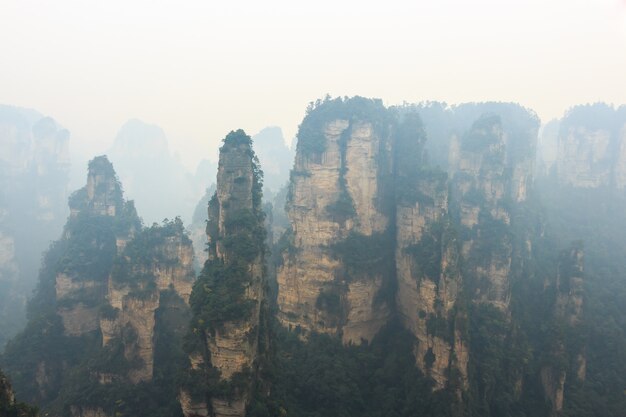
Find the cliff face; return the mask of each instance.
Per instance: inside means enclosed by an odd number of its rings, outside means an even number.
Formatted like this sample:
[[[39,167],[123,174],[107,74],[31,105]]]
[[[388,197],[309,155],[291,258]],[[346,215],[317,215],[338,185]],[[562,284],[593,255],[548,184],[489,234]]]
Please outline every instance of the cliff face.
[[[17,369],[27,378],[19,380],[20,389],[43,406],[50,415],[59,415],[62,410],[69,410],[71,416],[110,416],[116,413],[137,413],[136,404],[122,400],[126,396],[133,397],[148,386],[163,395],[168,384],[161,379],[175,365],[189,317],[189,299],[194,278],[192,242],[185,234],[181,219],[144,229],[132,203],[123,199],[121,186],[109,161],[103,156],[90,161],[86,186],[70,196],[70,216],[61,239],[52,245],[45,259],[40,278],[39,290],[32,305],[33,319],[6,352],[16,362],[10,365],[13,372]],[[39,337],[43,342],[25,355],[20,351],[31,337]],[[117,396],[119,401],[112,401],[111,396]]]
[[[209,244],[208,259],[191,296],[194,318],[192,324],[196,345],[189,349],[189,382],[182,387],[180,400],[184,415],[243,416],[251,394],[259,351],[259,333],[266,321],[264,310],[266,285],[264,273],[264,247],[265,231],[261,206],[261,173],[248,136],[241,130],[227,135],[221,148],[217,180],[217,189],[209,204],[207,232]],[[224,393],[214,391],[216,384],[227,387]]]
[[[39,260],[49,241],[55,238],[61,230],[66,213],[66,204],[69,163],[69,132],[57,125],[55,121],[32,110],[23,109],[0,105],[0,272],[0,284],[3,288],[0,298],[0,346],[25,325],[25,301],[35,287],[39,264],[32,260]]]
[[[132,383],[153,380],[154,360],[157,327],[166,325],[159,322],[159,312],[169,309],[186,311],[194,279],[193,264],[193,250],[191,241],[183,232],[182,221],[177,220],[162,227],[153,227],[143,231],[127,244],[115,264],[108,281],[107,300],[109,304],[99,318],[103,347],[112,346],[120,340],[124,342],[124,354],[127,360],[137,362],[126,375]],[[182,324],[170,330],[182,332],[186,327]],[[127,338],[127,334],[133,334],[133,341]]]
[[[132,205],[124,202],[121,188],[111,164],[105,157],[97,157],[89,163],[89,167],[86,186],[72,194],[69,201],[70,217],[66,226],[63,239],[74,259],[64,258],[68,261],[57,272],[55,278],[56,313],[62,318],[65,336],[79,336],[99,329],[98,320],[99,308],[106,300],[109,273],[117,251],[117,244],[131,237],[137,230],[139,221]],[[127,213],[129,218],[123,220]]]
[[[488,302],[505,311],[508,307],[510,292],[510,273],[512,249],[510,240],[506,234],[506,229],[510,226],[511,216],[505,206],[505,202],[510,193],[510,185],[506,179],[506,149],[505,136],[499,117],[493,116],[477,121],[461,141],[453,183],[454,202],[458,204],[459,221],[465,232],[462,247],[462,256],[481,262],[473,267],[471,271],[476,299],[482,302]]]
[[[467,313],[458,305],[463,292],[475,303],[492,305],[508,315],[514,259],[524,256],[526,249],[515,249],[511,205],[524,203],[531,182],[538,122],[533,114],[518,106],[493,104],[460,106],[456,109],[436,109],[450,125],[424,127],[417,112],[432,109],[419,107],[401,108],[399,114],[390,112],[374,101],[367,106],[358,98],[344,100],[329,100],[312,107],[300,127],[299,140],[288,202],[288,214],[292,229],[285,235],[289,242],[278,270],[278,320],[286,327],[302,334],[317,332],[340,336],[345,344],[371,341],[393,312],[397,312],[404,326],[415,338],[414,352],[417,366],[435,381],[434,389],[441,389],[451,384],[461,389],[467,388],[470,353],[462,323],[467,322]],[[425,151],[426,131],[452,134],[445,144],[450,175],[430,165]],[[431,147],[441,161],[444,147]]]
[[[344,343],[359,343],[363,340],[371,340],[388,318],[390,309],[384,300],[377,302],[377,296],[386,284],[384,274],[375,269],[350,264],[353,248],[346,246],[342,259],[334,245],[359,241],[365,244],[383,239],[390,224],[390,210],[384,207],[385,182],[391,175],[391,149],[389,125],[383,105],[377,104],[359,117],[355,117],[347,112],[347,118],[326,118],[313,109],[303,122],[292,177],[288,207],[288,214],[293,234],[293,242],[278,272],[278,318],[283,325],[306,333],[312,331],[341,335]],[[376,259],[365,260],[374,263]]]
[[[555,294],[553,320],[569,332],[582,332],[581,326],[583,319],[583,304],[584,252],[579,243],[562,252],[554,285]],[[557,415],[563,411],[565,396],[565,384],[568,379],[584,381],[586,377],[586,355],[584,346],[574,346],[574,350],[568,345],[564,334],[552,334],[552,343],[551,360],[541,368],[540,377],[545,396],[551,407],[552,415]]]
[[[416,337],[414,351],[417,367],[435,380],[435,389],[441,389],[445,386],[449,369],[453,368],[459,371],[462,380],[460,386],[465,387],[467,376],[467,350],[458,331],[447,323],[454,323],[456,314],[454,308],[462,285],[459,270],[459,255],[449,223],[448,212],[448,186],[445,172],[426,167],[421,153],[426,137],[418,116],[408,113],[399,128],[396,137],[396,226],[395,259],[397,282],[396,304],[404,326]]]
[[[625,141],[626,113],[626,108],[615,109],[600,103],[591,105],[577,106],[569,110],[561,122],[558,141],[557,173],[559,182],[563,185],[579,188],[611,188],[622,191],[626,185],[626,145]]]

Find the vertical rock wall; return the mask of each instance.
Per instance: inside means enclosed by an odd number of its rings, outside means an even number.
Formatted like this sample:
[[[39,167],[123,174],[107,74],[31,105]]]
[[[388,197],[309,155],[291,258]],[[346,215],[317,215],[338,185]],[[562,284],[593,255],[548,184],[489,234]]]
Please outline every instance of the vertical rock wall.
[[[263,324],[266,285],[264,273],[264,257],[265,231],[261,206],[261,173],[248,136],[242,130],[228,134],[220,152],[216,192],[209,204],[209,221],[207,229],[209,245],[208,260],[192,293],[192,307],[196,315],[194,321],[194,332],[199,340],[198,345],[189,353],[190,375],[198,375],[203,385],[214,392],[216,384],[225,384],[229,391],[228,395],[210,394],[205,391],[194,395],[197,390],[193,383],[182,388],[179,399],[185,416],[243,416],[253,388],[259,345],[259,330]]]
[[[343,343],[359,343],[363,340],[371,340],[388,318],[389,309],[385,302],[375,302],[388,277],[380,273],[365,273],[347,268],[332,246],[346,240],[351,233],[365,239],[374,239],[386,232],[390,223],[390,211],[385,209],[381,196],[384,192],[384,180],[391,175],[391,149],[390,126],[376,122],[374,113],[359,119],[331,118],[311,127],[321,146],[320,151],[308,151],[304,145],[299,145],[292,175],[288,213],[293,233],[293,246],[278,271],[278,318],[284,326],[306,333],[312,331],[342,335]],[[304,124],[313,122],[305,118]],[[382,106],[377,111],[386,112]]]

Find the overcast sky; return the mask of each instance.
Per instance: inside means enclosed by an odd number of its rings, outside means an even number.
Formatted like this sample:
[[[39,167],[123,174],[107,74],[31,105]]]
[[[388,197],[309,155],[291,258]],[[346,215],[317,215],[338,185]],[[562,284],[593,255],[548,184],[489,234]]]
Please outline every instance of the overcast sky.
[[[252,134],[269,125],[281,125],[288,140],[293,137],[308,102],[325,95],[360,95],[382,98],[387,105],[436,99],[452,103],[489,100],[516,101],[535,110],[544,121],[560,116],[570,105],[601,100],[617,104],[626,103],[626,0],[418,0],[353,1],[329,0],[198,1],[138,0],[0,0],[0,103],[32,108],[55,118],[72,132],[72,147],[94,155],[108,149],[121,124],[133,117],[164,127],[172,147],[192,169],[201,157],[214,157],[213,149],[229,130],[242,127]]]

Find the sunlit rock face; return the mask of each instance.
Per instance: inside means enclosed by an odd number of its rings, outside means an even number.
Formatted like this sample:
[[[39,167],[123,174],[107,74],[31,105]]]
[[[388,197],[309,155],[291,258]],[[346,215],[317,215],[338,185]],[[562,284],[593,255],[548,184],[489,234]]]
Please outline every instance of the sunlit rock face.
[[[533,114],[518,106],[493,103],[454,108],[412,106],[400,108],[393,114],[374,102],[365,105],[357,99],[329,100],[313,106],[302,123],[287,204],[291,228],[286,235],[289,246],[282,254],[282,264],[278,269],[278,320],[286,327],[306,337],[310,331],[338,335],[347,344],[372,339],[394,312],[416,339],[414,351],[417,366],[435,381],[435,389],[445,388],[451,369],[458,377],[454,384],[462,389],[467,388],[469,351],[465,335],[456,326],[468,318],[456,305],[462,290],[468,289],[474,302],[491,304],[504,311],[508,310],[514,245],[509,239],[511,224],[510,202],[525,202],[532,177],[538,122]],[[442,145],[426,147],[427,131],[449,136]],[[448,173],[429,164],[427,149],[437,153],[437,160],[445,162]],[[419,112],[426,112],[430,122],[448,124],[444,126],[424,126]],[[461,258],[476,260],[462,263]],[[490,112],[503,114],[502,118]]]
[[[390,224],[390,207],[385,207],[385,193],[392,191],[388,182],[392,175],[391,145],[391,124],[382,105],[377,104],[358,120],[348,113],[346,118],[325,117],[315,114],[321,111],[313,109],[304,121],[299,139],[288,199],[288,212],[292,233],[292,247],[283,257],[283,264],[278,271],[278,318],[284,326],[306,333],[312,331],[340,335],[345,343],[359,343],[363,340],[371,340],[388,318],[390,309],[380,294],[389,279],[375,268],[365,271],[353,268],[342,260],[333,246],[353,236],[364,241],[383,238]],[[351,104],[341,104],[347,109]]]
[[[25,324],[25,303],[35,285],[40,259],[50,240],[56,238],[61,231],[67,212],[66,202],[69,165],[69,132],[61,127],[52,119],[32,110],[0,105],[0,283],[3,289],[0,293],[0,347]]]
[[[257,159],[252,149],[252,141],[242,130],[229,134],[224,140],[220,153],[216,190],[208,205],[207,250],[208,259],[192,294],[192,309],[198,314],[193,321],[193,332],[198,341],[197,346],[189,352],[190,374],[201,375],[202,381],[210,378],[209,374],[217,375],[216,383],[223,382],[234,387],[231,395],[227,397],[205,393],[196,394],[199,388],[192,386],[182,387],[179,398],[185,416],[243,416],[250,397],[250,391],[255,379],[259,350],[260,328],[265,326],[263,308],[266,302],[266,284],[264,260],[265,230],[261,208],[261,174]],[[239,310],[228,313],[214,306],[224,302],[221,297],[227,297],[234,304],[223,306]]]

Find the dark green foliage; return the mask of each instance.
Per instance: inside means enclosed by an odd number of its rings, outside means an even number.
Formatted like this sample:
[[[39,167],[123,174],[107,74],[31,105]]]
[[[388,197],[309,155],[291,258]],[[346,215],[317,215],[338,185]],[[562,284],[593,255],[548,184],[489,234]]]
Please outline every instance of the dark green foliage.
[[[190,393],[193,399],[204,400],[212,398],[233,399],[238,396],[250,386],[255,370],[247,368],[237,373],[229,381],[222,379],[219,370],[211,366],[206,344],[206,338],[225,324],[241,321],[249,318],[254,308],[258,308],[257,301],[247,298],[245,292],[253,279],[251,267],[255,262],[263,264],[267,234],[261,198],[263,175],[251,146],[251,140],[242,130],[228,134],[220,151],[220,168],[225,163],[225,152],[245,152],[245,156],[249,157],[252,164],[252,208],[236,207],[229,196],[224,201],[218,200],[217,192],[209,202],[209,221],[207,225],[207,231],[209,235],[209,257],[193,288],[190,300],[192,315],[190,333],[186,336],[184,348],[187,354],[193,353],[202,355],[208,365],[205,370],[191,369],[190,364],[186,363],[178,384]],[[253,328],[248,335],[251,346],[255,341],[258,336],[257,328]],[[236,178],[232,184],[217,186],[244,186],[248,180]],[[224,216],[223,227],[218,224],[219,216]]]
[[[284,263],[283,255],[287,254],[287,257],[293,258],[297,252],[294,242],[294,235],[293,230],[290,225],[281,236],[272,249],[272,256],[274,261],[274,265],[278,267]]]
[[[613,107],[601,102],[596,103],[574,106],[567,111],[561,122],[560,129],[560,136],[565,135],[570,128],[583,127],[589,130],[607,130],[612,133],[616,133],[621,128],[619,114]]]
[[[328,95],[325,99],[310,103],[305,117],[298,130],[298,151],[307,156],[319,155],[326,150],[326,139],[324,135],[324,125],[330,121],[340,119],[350,121],[368,121],[373,123],[376,129],[384,129],[392,119],[390,113],[383,105],[380,99],[369,99],[357,96],[350,98],[343,98],[339,97],[332,99]]]
[[[388,232],[382,233],[376,233],[369,236],[363,235],[356,232],[351,232],[344,241],[333,244],[331,249],[336,257],[342,261],[342,265],[346,268],[346,278],[348,281],[352,279],[361,279],[365,277],[388,273],[392,265],[393,249],[392,235]]]
[[[134,347],[137,336],[135,330],[127,325],[119,338],[102,347],[102,336],[98,330],[78,336],[65,336],[62,321],[56,310],[60,307],[69,307],[79,303],[98,308],[100,318],[111,319],[118,317],[119,311],[109,305],[103,294],[111,272],[117,281],[127,283],[131,288],[130,295],[140,298],[159,297],[153,275],[138,272],[155,266],[172,267],[175,260],[166,257],[162,247],[174,238],[185,244],[190,244],[180,219],[142,230],[133,203],[126,203],[117,208],[116,216],[96,215],[87,210],[79,212],[68,220],[63,238],[52,245],[47,253],[41,270],[39,287],[29,308],[29,323],[25,330],[9,344],[2,360],[15,380],[17,390],[27,399],[42,406],[47,413],[62,416],[70,415],[69,404],[84,407],[100,407],[111,415],[122,416],[148,415],[165,417],[181,415],[177,399],[177,390],[172,376],[183,358],[181,332],[186,330],[189,317],[185,317],[177,324],[178,330],[163,322],[168,315],[165,311],[173,302],[162,300],[156,319],[154,377],[152,381],[133,385],[127,379],[128,372],[144,365]],[[74,291],[57,301],[55,291],[56,276],[60,273],[65,273],[75,280],[96,280],[96,286]],[[116,238],[129,238],[135,232],[136,240],[128,242],[122,257],[117,255]],[[181,299],[171,310],[177,313],[188,311]],[[111,376],[112,382],[104,385],[99,382],[99,373]],[[39,386],[36,381],[41,381],[41,372],[45,372],[45,382]]]
[[[447,390],[431,393],[431,381],[422,375],[416,367],[412,350],[415,339],[398,325],[392,324],[381,331],[371,344],[344,347],[338,339],[324,335],[312,334],[306,343],[299,340],[296,335],[276,325],[272,330],[273,350],[268,363],[264,364],[261,377],[271,385],[269,397],[257,393],[247,410],[247,416],[295,416],[299,417],[350,416],[377,417],[423,416],[442,417],[460,415],[460,405],[455,395]]]
[[[324,290],[320,290],[320,293],[316,301],[316,308],[326,312],[331,316],[340,317],[343,311],[342,306],[341,299],[341,295],[339,289],[335,287],[336,288],[332,288]]]
[[[222,240],[223,248],[230,253],[234,254],[239,258],[246,262],[252,262],[263,253],[265,246],[265,240],[267,232],[263,224],[264,216],[251,210],[243,209],[229,213],[224,222],[224,237]]]
[[[191,245],[191,242],[185,231],[181,218],[177,217],[173,220],[165,219],[160,227],[155,223],[150,227],[142,230],[136,234],[132,240],[128,242],[121,256],[116,258],[111,270],[111,277],[115,282],[137,284],[153,281],[155,279],[152,275],[142,272],[157,264],[162,267],[175,267],[179,261],[178,257],[168,253],[164,247],[173,239],[177,240],[186,245]]]
[[[555,362],[560,368],[568,371],[565,388],[564,416],[588,417],[593,416],[622,416],[626,405],[624,390],[626,386],[626,329],[626,317],[623,307],[626,303],[625,264],[626,242],[623,231],[626,224],[626,202],[622,196],[609,189],[580,189],[560,187],[546,178],[537,188],[542,202],[541,214],[544,218],[546,243],[536,250],[536,258],[556,273],[560,250],[565,249],[564,254],[569,255],[571,241],[584,240],[584,298],[582,322],[572,328],[564,323],[553,323],[537,336],[548,346],[554,345],[554,340],[564,342],[565,348]],[[585,382],[579,381],[575,376],[577,355],[583,351],[587,361]],[[570,273],[567,262],[559,264],[566,278]],[[567,292],[567,287],[561,289]]]
[[[501,127],[501,120],[499,116],[495,115],[484,115],[474,123],[471,129],[463,138],[461,142],[461,148],[466,151],[475,152],[483,152],[491,145],[497,144],[501,138],[494,131],[494,130]]]
[[[116,319],[119,313],[119,309],[113,307],[109,304],[103,304],[100,308],[99,313],[100,311],[100,317],[104,319],[112,320]]]
[[[194,286],[190,301],[194,317],[194,321],[198,327],[212,330],[227,321],[242,320],[248,318],[251,313],[254,301],[244,299],[244,286],[250,282],[250,276],[247,262],[230,262],[226,265],[219,260],[208,261]]]
[[[424,231],[421,240],[417,243],[406,247],[405,252],[411,255],[419,272],[419,276],[424,276],[437,283],[439,282],[441,272],[441,264],[443,247],[442,246],[442,237],[444,230],[444,222],[436,222],[430,224]]]
[[[5,417],[35,417],[39,414],[37,408],[31,406],[24,403],[15,401],[15,400],[11,385],[5,375],[0,370],[0,416]]]
[[[327,213],[334,219],[332,220],[342,223],[347,220],[356,216],[356,212],[353,201],[347,191],[342,191],[339,195],[336,201],[327,206],[326,209]]]
[[[426,139],[426,134],[419,114],[414,112],[409,112],[403,116],[402,120],[398,125],[394,133],[395,151],[395,168],[398,176],[414,177],[419,171],[425,163],[423,160],[423,150]]]
[[[494,260],[505,260],[511,253],[511,242],[512,238],[511,231],[511,227],[502,220],[493,218],[487,210],[483,209],[479,214],[478,225],[472,230],[472,234],[475,241],[471,251],[468,262],[475,265],[487,265]]]
[[[101,280],[107,279],[116,251],[115,235],[113,231],[114,218],[107,216],[97,216],[91,215],[87,212],[81,212],[78,216],[69,220],[66,230],[71,236],[66,250],[57,267],[59,272],[64,272],[70,275],[92,279]]]

